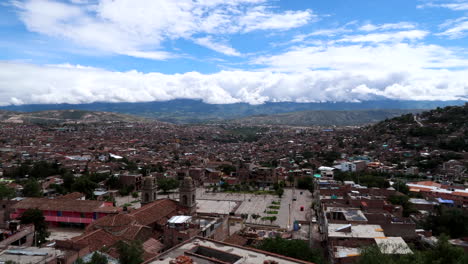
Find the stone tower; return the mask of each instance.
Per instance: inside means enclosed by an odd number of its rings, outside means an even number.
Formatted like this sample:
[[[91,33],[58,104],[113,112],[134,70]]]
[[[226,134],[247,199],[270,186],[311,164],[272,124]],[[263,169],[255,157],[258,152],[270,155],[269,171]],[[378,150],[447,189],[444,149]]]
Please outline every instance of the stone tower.
[[[141,203],[142,205],[150,203],[156,200],[157,198],[157,185],[156,178],[152,176],[148,176],[143,178],[143,182],[142,191]]]
[[[195,186],[191,177],[187,176],[183,179],[181,186],[179,188],[179,201],[180,205],[184,206],[189,208],[189,213],[193,215],[196,211],[196,190]]]

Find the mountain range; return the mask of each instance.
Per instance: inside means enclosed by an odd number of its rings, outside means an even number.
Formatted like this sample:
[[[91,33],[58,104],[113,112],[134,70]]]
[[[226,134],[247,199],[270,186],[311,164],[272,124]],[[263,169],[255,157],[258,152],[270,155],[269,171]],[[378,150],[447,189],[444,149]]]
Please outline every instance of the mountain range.
[[[246,103],[224,104],[208,104],[198,100],[181,99],[167,101],[136,103],[105,103],[73,104],[48,104],[14,105],[0,107],[0,109],[13,111],[28,112],[33,112],[49,110],[79,110],[112,112],[132,115],[154,119],[167,122],[186,124],[193,123],[214,122],[238,119],[254,116],[258,116],[273,115],[285,113],[318,110],[322,111],[381,110],[393,109],[387,114],[381,112],[371,112],[363,115],[364,112],[359,112],[343,117],[343,112],[335,113],[340,120],[351,120],[352,115],[365,120],[364,123],[378,121],[399,114],[394,110],[430,109],[452,105],[462,105],[465,101],[420,101],[386,100],[355,102],[334,102],[312,103],[280,102],[268,102],[264,104],[256,105],[251,105]],[[331,118],[329,113],[322,112],[314,114],[325,118]],[[302,116],[307,116],[306,112],[293,115]],[[351,124],[354,122],[346,121],[340,124]],[[278,121],[282,116],[272,118]],[[265,117],[259,118],[255,118],[265,120]],[[279,123],[276,121],[268,121],[274,123]],[[310,120],[318,120],[311,117]],[[295,124],[300,125],[297,121]],[[308,115],[312,115],[311,111]]]

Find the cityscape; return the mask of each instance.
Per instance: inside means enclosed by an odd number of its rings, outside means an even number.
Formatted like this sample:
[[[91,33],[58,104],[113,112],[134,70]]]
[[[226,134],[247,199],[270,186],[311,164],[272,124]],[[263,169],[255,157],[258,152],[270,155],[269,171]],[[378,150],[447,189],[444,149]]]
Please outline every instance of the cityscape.
[[[464,0],[330,1],[215,0],[211,1],[121,0],[8,0],[0,4],[0,264],[369,264],[373,263],[468,264],[468,46],[468,2]]]

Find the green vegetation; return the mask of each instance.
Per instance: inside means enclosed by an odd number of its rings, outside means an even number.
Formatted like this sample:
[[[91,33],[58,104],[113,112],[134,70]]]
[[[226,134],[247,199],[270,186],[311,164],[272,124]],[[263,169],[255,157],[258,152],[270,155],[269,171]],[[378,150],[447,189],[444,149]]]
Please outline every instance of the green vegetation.
[[[280,205],[282,203],[279,201],[272,201],[272,204],[276,205]]]
[[[268,206],[269,209],[273,209],[277,210],[280,209],[280,206],[272,205],[273,206]]]
[[[12,170],[5,171],[4,177],[17,179],[26,177],[26,176],[34,178],[45,178],[49,176],[57,175],[61,175],[66,171],[63,169],[61,169],[59,163],[51,163],[44,161],[30,162],[32,161],[27,161],[22,163],[16,168]]]
[[[267,214],[278,214],[278,211],[266,211]]]
[[[439,207],[436,214],[428,216],[422,225],[426,230],[432,230],[434,235],[439,235],[444,234],[448,235],[452,238],[457,238],[464,237],[468,236],[468,212],[464,211],[460,209],[453,208],[449,209]]]
[[[277,217],[275,216],[268,216],[264,217],[261,217],[261,220],[264,221],[270,221],[270,223],[272,223],[277,220]]]
[[[128,243],[121,240],[117,244],[117,250],[119,254],[119,263],[122,264],[139,264],[143,262],[143,255],[144,251],[142,245],[142,244],[139,240],[135,240],[128,242]]]
[[[297,181],[297,187],[300,189],[305,189],[311,191],[309,192],[313,192],[314,188],[314,181],[312,177],[308,176],[306,176],[299,178]]]
[[[468,263],[468,255],[460,248],[453,246],[448,242],[447,237],[442,236],[434,248],[429,248],[425,250],[413,250],[415,254],[406,254],[402,255],[394,254],[383,254],[377,246],[368,247],[363,250],[356,264],[373,264],[377,263],[386,264],[464,264]]]
[[[401,205],[403,208],[403,215],[404,217],[408,217],[411,213],[415,213],[416,211],[412,206],[412,205],[409,201],[409,197],[405,195],[391,195],[388,200],[393,204],[396,205]]]
[[[236,167],[232,165],[226,164],[222,164],[224,165],[220,165],[217,169],[221,171],[226,175],[230,175],[231,173],[236,171]]]
[[[268,238],[262,241],[256,248],[266,251],[287,256],[298,259],[315,263],[320,264],[326,263],[321,252],[317,249],[311,249],[306,241],[300,240],[288,240],[278,237],[274,238]],[[374,263],[379,263],[378,261]]]
[[[335,180],[342,181],[354,181],[354,182],[368,187],[371,188],[371,187],[386,188],[390,187],[390,185],[386,178],[381,176],[377,176],[367,173],[342,172],[337,171],[334,176]]]
[[[50,233],[47,230],[47,224],[45,220],[45,218],[42,211],[38,209],[29,209],[24,212],[20,218],[21,224],[34,224],[35,230],[35,242],[39,245],[45,242]]]
[[[6,184],[0,183],[0,199],[10,199],[14,197],[15,197],[15,190],[7,186]]]
[[[26,197],[41,197],[43,196],[42,192],[42,188],[40,184],[36,179],[32,178],[31,177],[23,186],[23,195]]]
[[[175,189],[179,187],[179,181],[175,179],[171,178],[164,178],[159,180],[158,181],[158,188],[162,190],[164,194],[171,190]]]
[[[89,264],[108,264],[108,262],[107,257],[97,252],[94,252],[91,258],[90,262],[87,263]]]

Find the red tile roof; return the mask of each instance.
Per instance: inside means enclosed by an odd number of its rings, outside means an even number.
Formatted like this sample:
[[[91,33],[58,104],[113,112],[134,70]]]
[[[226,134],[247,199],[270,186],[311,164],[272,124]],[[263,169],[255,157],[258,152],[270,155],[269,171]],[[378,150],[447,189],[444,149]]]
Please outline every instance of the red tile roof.
[[[60,199],[36,198],[25,198],[11,207],[14,209],[33,209],[37,208],[43,211],[47,210],[54,211],[80,212],[95,212],[102,211],[106,203],[102,201],[88,200],[82,200]],[[106,208],[105,209],[106,212],[113,213],[118,213],[118,208],[110,206],[112,207]]]

